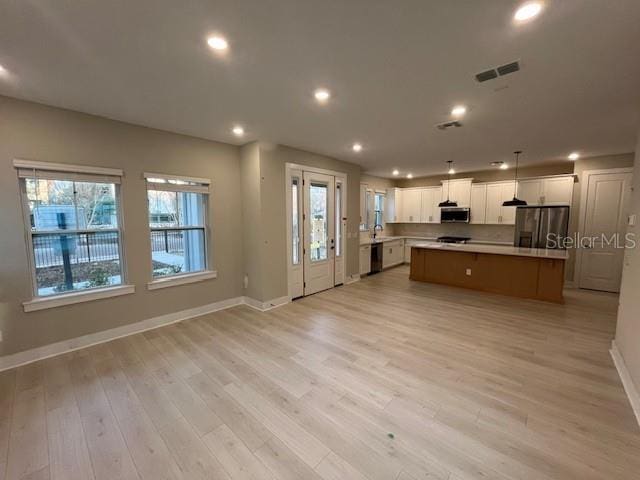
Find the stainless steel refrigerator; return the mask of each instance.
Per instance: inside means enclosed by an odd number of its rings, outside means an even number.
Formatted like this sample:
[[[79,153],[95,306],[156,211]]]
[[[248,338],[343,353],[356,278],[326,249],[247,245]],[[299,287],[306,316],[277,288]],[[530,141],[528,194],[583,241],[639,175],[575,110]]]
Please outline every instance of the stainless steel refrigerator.
[[[570,206],[522,206],[516,208],[515,234],[514,245],[518,247],[535,248],[552,248],[565,249],[563,239],[567,236]]]

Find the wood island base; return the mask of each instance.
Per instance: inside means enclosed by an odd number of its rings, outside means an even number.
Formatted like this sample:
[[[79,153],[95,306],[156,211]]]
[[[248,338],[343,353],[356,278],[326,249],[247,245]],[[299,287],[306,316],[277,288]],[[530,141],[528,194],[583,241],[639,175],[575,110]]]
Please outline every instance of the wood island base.
[[[563,303],[563,293],[565,260],[544,258],[485,253],[460,252],[448,250],[439,250],[414,247],[411,253],[410,280],[442,284],[518,297],[535,299],[558,303]]]

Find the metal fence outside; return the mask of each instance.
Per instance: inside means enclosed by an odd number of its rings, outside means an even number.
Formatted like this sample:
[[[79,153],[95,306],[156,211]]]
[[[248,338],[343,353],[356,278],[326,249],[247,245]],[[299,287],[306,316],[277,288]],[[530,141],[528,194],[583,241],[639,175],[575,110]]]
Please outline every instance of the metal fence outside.
[[[32,238],[35,264],[36,268],[58,266],[63,264],[65,252],[69,257],[70,263],[76,264],[100,261],[117,260],[119,256],[119,232],[109,231],[111,232],[97,232],[69,233],[64,232],[43,234],[33,233]]]

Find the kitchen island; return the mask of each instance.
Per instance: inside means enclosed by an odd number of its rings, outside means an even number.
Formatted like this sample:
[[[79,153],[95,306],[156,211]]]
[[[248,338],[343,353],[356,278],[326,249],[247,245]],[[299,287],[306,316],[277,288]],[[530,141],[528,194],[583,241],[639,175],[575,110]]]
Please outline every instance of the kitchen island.
[[[410,276],[411,280],[449,285],[512,296],[563,303],[564,276],[565,262],[568,257],[567,250],[538,249],[476,244],[454,244],[425,242],[412,246]]]

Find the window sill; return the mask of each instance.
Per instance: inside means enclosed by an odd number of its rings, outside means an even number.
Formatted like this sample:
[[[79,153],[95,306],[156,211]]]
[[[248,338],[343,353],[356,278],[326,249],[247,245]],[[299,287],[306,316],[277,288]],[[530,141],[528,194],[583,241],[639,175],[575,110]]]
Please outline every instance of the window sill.
[[[148,283],[146,288],[149,290],[153,290],[198,282],[217,278],[217,271],[204,271],[195,273],[176,276],[170,276],[172,277],[158,279]]]
[[[29,312],[69,305],[130,294],[135,292],[135,285],[118,285],[120,286],[109,287],[97,290],[82,291],[59,295],[52,297],[42,297],[33,299],[29,301],[23,302],[23,308],[25,312]]]

